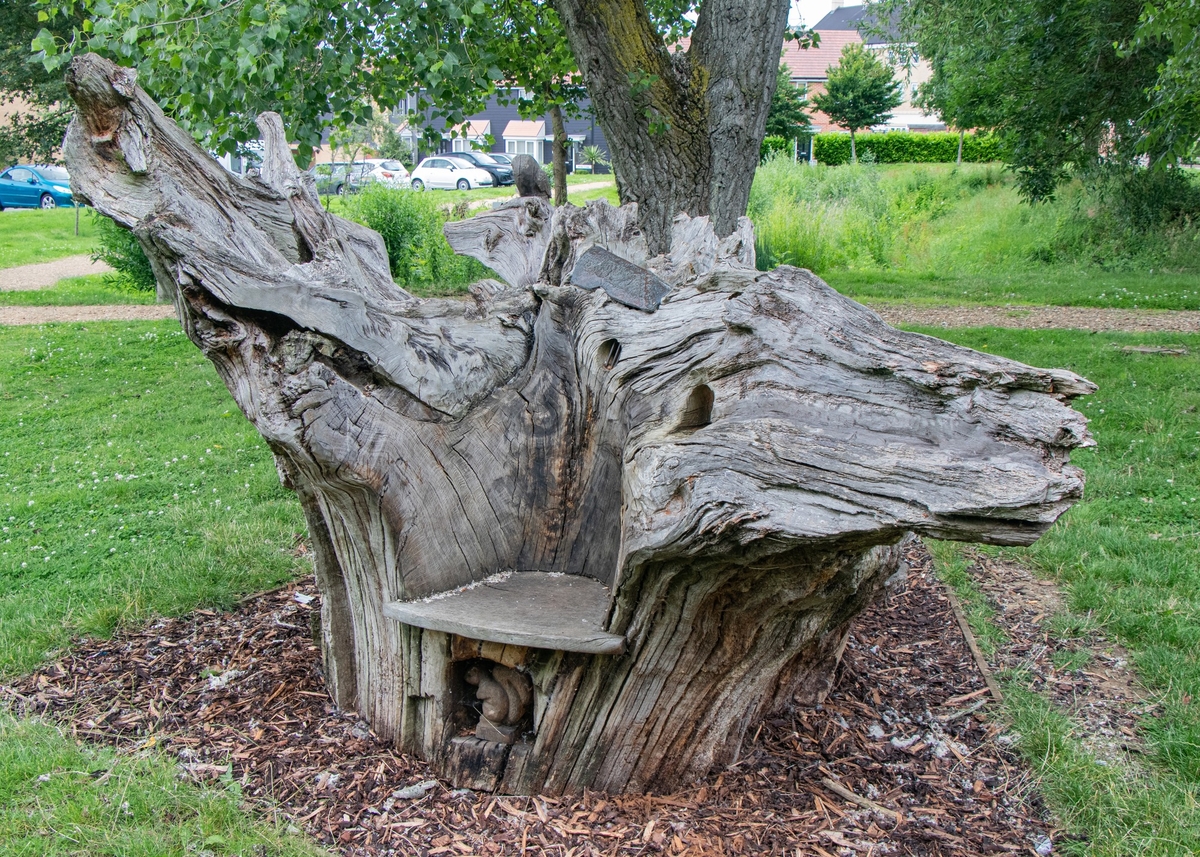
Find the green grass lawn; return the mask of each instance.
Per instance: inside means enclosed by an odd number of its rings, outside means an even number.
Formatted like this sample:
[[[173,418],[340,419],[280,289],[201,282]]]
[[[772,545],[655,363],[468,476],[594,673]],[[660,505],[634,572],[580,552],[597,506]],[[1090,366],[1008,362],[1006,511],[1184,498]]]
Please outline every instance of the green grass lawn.
[[[1073,453],[1072,461],[1086,469],[1086,497],[1033,547],[1005,551],[1065,585],[1071,615],[1058,622],[1065,629],[1098,625],[1128,648],[1139,675],[1162,706],[1161,716],[1143,720],[1151,756],[1123,769],[1099,765],[1081,748],[1077,726],[1042,698],[1023,689],[1019,676],[1010,676],[1008,711],[1028,758],[1044,779],[1041,789],[1070,828],[1087,833],[1090,842],[1069,853],[1096,855],[1191,855],[1200,853],[1200,336],[1095,334],[1064,331],[938,330],[924,332],[1039,366],[1067,367],[1091,379],[1101,388],[1075,405],[1090,419],[1098,447]],[[1185,344],[1191,353],[1178,357],[1122,353],[1114,344]],[[943,544],[935,552],[952,583],[965,584],[954,572],[958,548]],[[981,627],[985,643],[989,635],[984,614]]]
[[[213,369],[172,321],[165,322],[73,324],[0,328],[0,677],[26,671],[59,651],[77,634],[108,635],[121,623],[136,623],[155,615],[184,613],[201,606],[228,607],[241,595],[270,588],[310,569],[294,552],[306,529],[295,496],[281,488],[267,447],[237,409]],[[316,854],[318,850],[244,811],[235,784],[203,788],[181,781],[173,760],[149,751],[133,755],[83,746],[51,726],[0,715],[0,854],[77,855]]]
[[[151,751],[124,753],[80,743],[49,724],[15,719],[0,712],[0,850],[7,857],[177,857],[252,855],[279,857],[314,857],[325,852],[299,837],[244,812],[236,783],[200,786],[182,779],[173,759]]]
[[[122,282],[111,274],[94,274],[79,277],[65,278],[48,288],[16,291],[0,291],[0,306],[69,306],[151,304],[155,302],[154,292],[139,292],[124,286]]]
[[[272,587],[308,567],[291,553],[306,529],[296,499],[281,487],[265,443],[237,409],[213,369],[172,320],[152,323],[113,322],[0,328],[0,674],[27,670],[80,633],[107,634],[119,623],[184,612],[203,604],[228,606],[240,595]]]
[[[1105,271],[1072,266],[1045,265],[1027,269],[1001,269],[988,273],[970,273],[926,274],[894,269],[870,270],[832,270],[823,275],[828,283],[842,293],[864,303],[905,303],[935,305],[1047,305],[1133,309],[1200,310],[1200,275],[1188,273]]]
[[[0,213],[0,269],[47,261],[74,255],[90,254],[94,250],[95,230],[92,211],[86,209],[81,211],[79,219],[80,235],[75,236],[76,211],[71,208],[58,208],[53,210],[6,210]]]
[[[491,188],[487,187],[465,191],[451,190],[427,190],[435,199],[448,205],[454,205],[463,201],[470,202],[489,200],[508,199],[516,196],[515,186]],[[584,173],[572,173],[567,176],[568,194],[570,202],[578,204],[577,197],[582,200],[595,197],[590,195],[595,191],[583,191],[578,194],[571,194],[571,187],[583,184],[607,183],[615,191],[615,178],[611,175],[592,175]],[[344,216],[344,200],[335,196],[322,197],[323,203],[330,212]]]

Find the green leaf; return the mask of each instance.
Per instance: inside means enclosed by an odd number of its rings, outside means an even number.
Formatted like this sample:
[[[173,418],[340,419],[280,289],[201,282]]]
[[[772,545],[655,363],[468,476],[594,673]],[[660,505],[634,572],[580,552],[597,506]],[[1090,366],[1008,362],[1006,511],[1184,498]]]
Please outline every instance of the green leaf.
[[[54,55],[57,51],[57,45],[53,35],[47,28],[42,28],[36,35],[31,43],[31,49],[35,52],[44,52],[47,57]]]

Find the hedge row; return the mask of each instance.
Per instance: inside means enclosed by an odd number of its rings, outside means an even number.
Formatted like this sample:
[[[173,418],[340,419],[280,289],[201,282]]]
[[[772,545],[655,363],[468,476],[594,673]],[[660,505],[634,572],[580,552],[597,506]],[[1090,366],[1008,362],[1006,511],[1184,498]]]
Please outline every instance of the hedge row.
[[[769,155],[775,152],[783,152],[790,156],[793,150],[793,144],[791,140],[782,136],[766,136],[763,140],[760,149],[760,161],[765,161]]]
[[[861,159],[867,151],[872,154],[877,163],[947,163],[956,161],[959,135],[952,132],[917,133],[896,131],[855,135],[857,155]],[[815,158],[820,164],[841,165],[849,162],[851,151],[849,133],[819,134],[813,140]],[[963,162],[985,162],[1002,160],[1001,142],[995,135],[966,134],[963,145]]]

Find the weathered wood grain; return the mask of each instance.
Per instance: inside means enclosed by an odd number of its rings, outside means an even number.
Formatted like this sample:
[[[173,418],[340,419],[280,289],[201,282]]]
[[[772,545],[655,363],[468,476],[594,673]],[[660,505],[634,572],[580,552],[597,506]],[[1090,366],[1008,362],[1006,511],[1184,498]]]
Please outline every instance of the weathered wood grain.
[[[226,174],[136,87],[132,73],[92,56],[75,60],[67,82],[80,110],[63,146],[77,192],[136,232],[166,292],[174,293],[184,330],[213,362],[238,404],[271,446],[285,484],[298,491],[309,525],[321,589],[326,673],[337,704],[357,710],[377,732],[463,778],[507,791],[669,790],[732,760],[753,717],[823,695],[852,618],[897,567],[897,542],[908,532],[1003,544],[1030,544],[1082,493],[1083,474],[1067,462],[1070,450],[1093,442],[1069,400],[1094,388],[1070,371],[1038,369],[893,328],[804,270],[755,271],[750,221],[718,240],[705,218],[676,217],[669,253],[650,258],[633,210],[600,203],[551,210],[544,200],[521,200],[446,229],[456,247],[482,259],[507,281],[478,283],[468,300],[419,300],[391,284],[381,241],[368,230],[327,214],[288,156],[279,117],[262,116],[266,155],[260,176],[243,179]],[[593,580],[613,592],[599,631],[626,640],[621,654],[582,653],[462,639],[445,631],[483,634],[492,617],[436,631],[395,620],[384,607],[473,584],[505,569],[531,569]],[[465,672],[480,658],[527,672],[533,684],[532,727],[526,739],[503,751],[450,742],[474,724]],[[641,311],[570,284],[574,264],[592,246],[654,272],[671,287],[656,312]],[[547,626],[574,609],[545,603]]]

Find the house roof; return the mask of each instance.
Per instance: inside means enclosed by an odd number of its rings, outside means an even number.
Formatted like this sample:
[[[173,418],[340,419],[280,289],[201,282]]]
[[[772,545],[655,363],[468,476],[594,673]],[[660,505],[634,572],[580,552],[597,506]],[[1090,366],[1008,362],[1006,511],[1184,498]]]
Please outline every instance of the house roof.
[[[857,30],[820,30],[820,45],[813,48],[801,49],[794,40],[786,42],[782,61],[788,68],[792,79],[815,80],[825,80],[828,76],[828,69],[839,64],[842,49],[846,44],[863,41]]]
[[[481,138],[491,133],[491,120],[471,120],[452,127],[451,132],[457,136],[472,139],[476,139]]]
[[[852,30],[860,33],[864,42],[870,46],[896,43],[899,39],[898,30],[899,10],[893,10],[886,27],[879,27],[878,20],[875,12],[864,5],[835,7],[812,28],[821,32],[824,40],[826,31],[841,31]],[[884,32],[878,32],[881,28]]]
[[[864,41],[855,29],[820,31],[820,46],[801,49],[796,41],[785,41],[781,62],[788,67],[792,80],[818,81],[827,79],[829,68],[838,65],[842,49],[847,43]],[[686,37],[670,50],[689,50],[691,42],[690,38]]]
[[[502,136],[506,139],[512,138],[535,139],[545,139],[545,121],[527,120],[510,120],[505,127]]]

